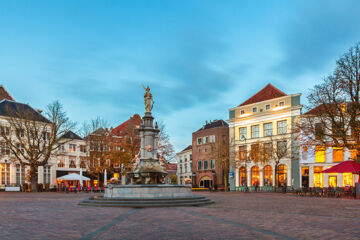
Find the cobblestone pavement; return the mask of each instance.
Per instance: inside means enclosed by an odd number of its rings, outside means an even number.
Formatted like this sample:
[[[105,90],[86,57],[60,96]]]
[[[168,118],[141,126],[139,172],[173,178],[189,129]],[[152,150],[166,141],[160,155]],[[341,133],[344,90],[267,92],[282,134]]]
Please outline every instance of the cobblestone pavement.
[[[217,203],[203,207],[156,208],[136,209],[128,208],[86,207],[76,205],[80,200],[90,197],[92,194],[36,193],[10,193],[0,192],[0,239],[144,239],[271,239],[360,239],[359,221],[360,217],[360,200],[301,197],[288,194],[260,193],[200,193],[216,201]]]

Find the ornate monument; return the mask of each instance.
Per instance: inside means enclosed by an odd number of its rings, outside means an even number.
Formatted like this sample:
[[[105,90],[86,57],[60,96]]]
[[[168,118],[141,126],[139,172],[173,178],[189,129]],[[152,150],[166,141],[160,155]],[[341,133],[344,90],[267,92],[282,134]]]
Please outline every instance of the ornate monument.
[[[145,109],[145,114],[142,119],[143,121],[139,129],[141,139],[140,152],[140,159],[139,163],[134,170],[126,175],[131,179],[131,183],[127,185],[120,185],[110,184],[106,187],[104,197],[95,197],[81,201],[78,205],[97,206],[136,207],[154,207],[177,206],[194,206],[213,203],[213,201],[202,196],[191,194],[191,186],[168,184],[163,183],[167,173],[160,164],[158,157],[158,143],[160,130],[158,128],[157,123],[153,124],[154,119],[151,113],[154,103],[149,87],[143,87],[145,91],[144,97]]]

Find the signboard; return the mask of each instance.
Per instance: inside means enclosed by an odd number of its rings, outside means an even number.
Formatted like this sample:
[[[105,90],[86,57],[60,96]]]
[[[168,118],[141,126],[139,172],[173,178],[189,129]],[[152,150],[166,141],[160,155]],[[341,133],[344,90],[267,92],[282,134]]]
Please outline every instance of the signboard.
[[[229,172],[229,177],[232,178],[234,177],[234,172]]]

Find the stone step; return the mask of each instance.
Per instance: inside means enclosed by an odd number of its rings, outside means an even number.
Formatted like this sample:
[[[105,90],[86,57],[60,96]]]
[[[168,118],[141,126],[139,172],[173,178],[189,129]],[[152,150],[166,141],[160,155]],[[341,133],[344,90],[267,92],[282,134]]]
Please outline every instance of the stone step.
[[[207,200],[198,201],[180,202],[169,201],[167,202],[158,203],[160,202],[138,202],[134,203],[126,202],[115,202],[105,204],[101,202],[94,201],[86,202],[80,202],[79,205],[86,206],[110,207],[131,207],[135,208],[156,207],[170,207],[191,206],[197,206],[214,203],[215,202],[209,199],[205,199]]]
[[[110,201],[92,200],[85,200],[80,203],[87,203],[106,204],[174,204],[186,203],[203,202],[207,202],[211,200],[207,199],[203,198],[205,199],[201,199],[193,200],[194,199],[181,200],[175,199],[177,200],[172,200],[154,201],[127,201],[117,200]]]
[[[186,200],[196,200],[207,199],[206,197],[202,196],[189,196],[191,197],[186,197],[168,198],[111,198],[97,197],[88,199],[88,200],[97,201],[122,201],[135,202],[142,201],[140,202],[148,201],[152,201],[150,202],[157,201],[166,201],[171,200],[169,201]]]

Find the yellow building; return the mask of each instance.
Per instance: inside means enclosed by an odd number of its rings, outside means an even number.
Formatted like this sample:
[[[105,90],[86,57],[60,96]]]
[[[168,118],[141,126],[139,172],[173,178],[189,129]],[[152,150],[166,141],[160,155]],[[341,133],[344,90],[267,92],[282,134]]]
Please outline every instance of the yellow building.
[[[300,94],[294,94],[288,95],[278,89],[272,85],[268,84],[256,94],[238,106],[229,110],[229,120],[230,154],[230,186],[231,190],[238,190],[242,186],[273,186],[276,184],[296,187],[300,187],[300,180],[298,150],[295,138],[294,128],[297,120],[301,113]],[[275,175],[276,168],[278,169]]]

